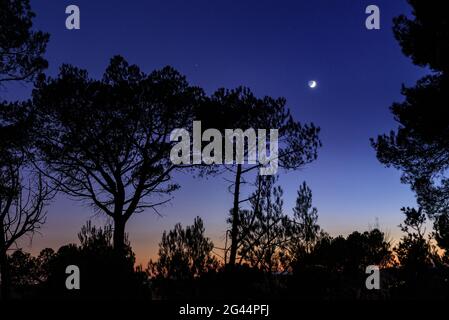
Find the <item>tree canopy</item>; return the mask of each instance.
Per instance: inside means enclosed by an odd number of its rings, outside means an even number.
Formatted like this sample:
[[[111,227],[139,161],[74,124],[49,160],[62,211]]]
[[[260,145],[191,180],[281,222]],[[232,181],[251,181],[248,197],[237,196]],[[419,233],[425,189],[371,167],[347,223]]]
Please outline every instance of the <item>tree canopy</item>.
[[[61,66],[59,75],[55,78],[41,76],[33,93],[33,105],[39,125],[35,134],[37,147],[47,175],[62,191],[78,200],[85,201],[98,211],[114,219],[114,246],[119,250],[124,245],[125,224],[134,213],[149,208],[157,212],[157,207],[171,199],[166,196],[179,187],[170,181],[170,177],[176,167],[170,160],[169,153],[173,144],[170,140],[170,134],[173,129],[191,127],[195,107],[201,100],[203,95],[202,90],[189,85],[184,77],[170,66],[146,75],[135,65],[130,65],[123,57],[114,56],[100,81],[88,77],[88,72],[69,65]]]
[[[372,139],[372,145],[376,150],[379,161],[387,166],[392,166],[402,171],[402,181],[409,184],[416,193],[419,205],[432,217],[440,230],[446,229],[442,224],[448,221],[447,217],[449,213],[449,180],[447,174],[449,167],[449,70],[448,66],[449,40],[449,14],[441,1],[424,2],[415,0],[408,0],[412,7],[412,19],[402,15],[394,19],[394,33],[405,55],[411,58],[415,64],[425,67],[430,67],[432,73],[420,79],[414,87],[403,87],[402,93],[405,98],[403,102],[394,103],[390,108],[399,127],[388,134],[379,135],[376,139]],[[448,242],[440,237],[440,243],[444,245]],[[448,234],[443,231],[442,235]]]
[[[37,74],[49,65],[43,56],[50,35],[41,31],[34,31],[32,28],[32,20],[35,16],[30,7],[29,0],[0,0],[0,84],[5,82],[18,80],[29,81],[33,80]]]

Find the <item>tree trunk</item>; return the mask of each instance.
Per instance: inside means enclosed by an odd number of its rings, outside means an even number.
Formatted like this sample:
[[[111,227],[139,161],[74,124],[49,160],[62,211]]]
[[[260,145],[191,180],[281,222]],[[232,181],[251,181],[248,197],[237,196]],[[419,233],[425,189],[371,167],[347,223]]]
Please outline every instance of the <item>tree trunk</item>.
[[[237,164],[237,169],[235,181],[234,196],[234,200],[232,214],[231,244],[230,255],[228,266],[234,266],[236,261],[237,252],[238,246],[238,237],[239,215],[239,203],[240,189],[242,166],[241,164]]]
[[[4,300],[9,300],[10,296],[10,280],[8,266],[7,257],[6,252],[1,252],[0,255],[1,255],[0,259],[1,287],[1,299]]]
[[[8,300],[10,297],[10,278],[8,264],[6,246],[6,241],[4,232],[4,228],[3,221],[0,221],[0,282],[1,280],[0,287],[0,294],[2,300]]]
[[[121,216],[119,217],[114,218],[113,244],[114,248],[114,249],[118,254],[123,255],[125,251],[125,223],[126,223],[125,219]]]

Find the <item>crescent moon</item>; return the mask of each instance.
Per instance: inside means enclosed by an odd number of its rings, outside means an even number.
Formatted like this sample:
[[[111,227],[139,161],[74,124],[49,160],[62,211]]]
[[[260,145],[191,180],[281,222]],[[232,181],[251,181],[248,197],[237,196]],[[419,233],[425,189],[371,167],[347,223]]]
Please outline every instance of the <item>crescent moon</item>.
[[[317,86],[317,82],[314,80],[312,80],[308,82],[308,86],[313,89],[314,88]]]

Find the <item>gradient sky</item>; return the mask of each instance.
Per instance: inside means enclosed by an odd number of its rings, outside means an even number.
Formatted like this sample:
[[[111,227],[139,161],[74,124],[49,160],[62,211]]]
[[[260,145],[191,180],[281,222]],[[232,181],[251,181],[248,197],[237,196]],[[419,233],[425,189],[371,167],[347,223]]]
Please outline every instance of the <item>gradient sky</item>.
[[[313,191],[314,205],[318,208],[320,225],[332,235],[366,230],[378,221],[381,228],[395,238],[400,236],[397,226],[402,220],[400,207],[415,205],[414,196],[407,185],[400,184],[400,172],[383,167],[377,160],[368,139],[393,128],[395,124],[388,109],[393,101],[401,101],[401,84],[412,85],[425,71],[414,66],[402,53],[392,34],[392,17],[410,11],[405,0],[278,1],[254,0],[212,1],[208,0],[70,1],[30,0],[36,15],[35,26],[51,34],[46,56],[50,64],[48,74],[55,75],[62,62],[88,69],[92,77],[100,77],[111,56],[120,54],[147,72],[170,64],[188,77],[191,84],[202,86],[208,94],[220,87],[248,86],[258,95],[284,96],[296,119],[307,122],[312,121],[321,128],[323,147],[316,162],[299,171],[281,175],[280,182],[284,189],[284,211],[291,213],[298,187],[305,179]],[[155,255],[163,229],[170,229],[177,221],[190,225],[197,214],[204,218],[207,234],[218,245],[223,240],[226,219],[232,200],[223,177],[196,180],[185,173],[174,177],[182,186],[170,204],[160,209],[163,217],[147,212],[133,216],[126,227],[140,263]],[[76,234],[87,218],[100,225],[106,222],[105,217],[94,217],[90,208],[60,195],[48,209],[47,222],[39,235],[35,235],[32,245],[24,242],[24,250],[35,253],[47,246],[55,248],[70,242],[77,242]],[[79,5],[81,13],[81,30],[65,30],[65,7],[70,4]],[[365,29],[365,8],[371,4],[379,5],[381,13],[381,30]],[[10,98],[27,98],[30,86],[19,85],[1,93]],[[306,84],[311,79],[318,80],[318,87],[312,91]]]

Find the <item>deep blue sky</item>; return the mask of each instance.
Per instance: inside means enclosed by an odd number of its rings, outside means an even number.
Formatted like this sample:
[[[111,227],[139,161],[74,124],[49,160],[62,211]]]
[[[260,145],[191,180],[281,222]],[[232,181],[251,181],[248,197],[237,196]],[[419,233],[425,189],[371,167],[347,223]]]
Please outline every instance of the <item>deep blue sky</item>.
[[[400,89],[402,84],[411,85],[425,72],[414,66],[402,53],[392,34],[392,18],[401,13],[410,13],[406,0],[359,1],[355,0],[327,1],[287,1],[245,0],[233,1],[190,0],[92,1],[76,0],[68,1],[32,0],[31,4],[37,15],[35,26],[50,33],[51,37],[46,56],[50,64],[48,73],[54,75],[61,63],[70,63],[87,69],[93,77],[100,77],[112,55],[119,54],[148,72],[170,64],[186,76],[191,83],[202,87],[209,93],[220,87],[248,86],[258,95],[284,96],[295,117],[302,121],[312,121],[321,127],[323,147],[316,162],[300,171],[281,176],[280,182],[285,192],[285,211],[291,212],[298,186],[305,179],[311,187],[322,227],[333,235],[358,230],[362,231],[375,224],[377,217],[381,227],[395,237],[399,235],[397,225],[401,222],[400,206],[414,205],[414,197],[407,186],[399,184],[400,173],[392,169],[386,169],[377,161],[368,139],[396,127],[388,108],[392,102],[401,100]],[[223,178],[194,179],[185,175],[175,177],[182,185],[171,204],[161,209],[165,217],[159,218],[149,211],[133,217],[128,226],[132,243],[141,262],[156,253],[155,248],[163,230],[172,227],[175,222],[191,223],[197,214],[205,220],[207,234],[218,243],[223,237],[226,217],[232,201]],[[48,211],[48,221],[41,236],[37,235],[30,250],[35,251],[45,246],[56,246],[76,240],[76,233],[87,219],[93,215],[89,208],[60,196]],[[381,12],[381,30],[368,31],[365,27],[365,8],[370,4],[379,5]],[[81,12],[81,30],[65,30],[65,7],[70,4],[79,5]],[[27,87],[10,89],[9,97],[27,97]],[[307,87],[307,80],[318,80],[318,89],[312,90]],[[94,221],[101,224],[106,220],[96,217]]]

